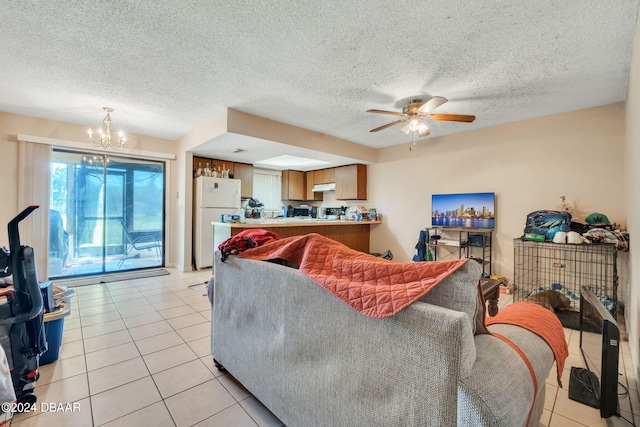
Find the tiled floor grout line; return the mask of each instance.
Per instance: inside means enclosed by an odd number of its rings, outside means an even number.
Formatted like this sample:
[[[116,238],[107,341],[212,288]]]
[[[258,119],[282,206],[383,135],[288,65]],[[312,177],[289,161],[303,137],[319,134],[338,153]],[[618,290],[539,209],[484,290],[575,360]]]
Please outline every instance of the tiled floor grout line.
[[[144,357],[148,355],[184,344],[186,344],[196,357],[197,358],[193,360],[199,360],[202,364],[202,357],[198,356],[198,355],[189,344],[189,341],[186,341],[178,332],[179,329],[185,329],[183,328],[176,328],[161,314],[160,310],[153,305],[154,303],[150,301],[143,295],[147,302],[152,305],[155,311],[154,312],[158,313],[163,319],[171,328],[173,332],[176,332],[182,341],[182,344],[177,344],[174,346],[172,346],[143,355],[137,343],[137,340],[133,336],[130,331],[130,327],[128,326],[122,313],[118,307],[117,301],[113,301],[113,296],[110,291],[107,284],[105,284],[106,290],[112,302],[115,306],[115,311],[117,311],[127,331],[132,339],[133,344],[135,345],[139,355],[148,371],[149,375],[155,386],[167,411],[176,425],[177,423],[169,409],[166,404],[166,399],[176,395],[183,392],[184,390],[175,393],[169,396],[164,397],[160,391],[154,375],[167,370],[175,368],[176,367],[170,367],[154,373],[152,374],[148,364]],[[169,292],[182,302],[184,306],[188,306],[195,311],[192,314],[200,314],[200,312],[194,309],[189,302],[185,301],[173,291],[162,286],[162,287],[166,289],[162,292]],[[91,401],[91,397],[95,396],[113,389],[134,382],[140,379],[137,379],[132,381],[107,389],[95,394],[91,393],[90,384],[87,384],[89,392],[89,401]],[[234,404],[238,404],[241,402],[225,387],[224,383],[220,382],[217,376],[212,372],[213,380],[216,380],[233,398],[236,403]],[[89,365],[88,365],[86,348],[84,346],[84,335],[83,338],[83,348],[84,352],[85,364],[87,368],[86,375],[88,382],[89,376]],[[108,366],[112,366],[118,363],[122,363],[124,361],[120,361],[113,364],[103,366],[94,370],[100,369]],[[151,335],[141,339],[151,338],[151,337],[160,335],[163,333],[157,333],[159,334]],[[243,411],[253,420],[250,414],[240,405]],[[193,387],[203,384],[211,380],[206,380],[201,383],[195,384]],[[210,415],[214,416],[223,410],[227,409],[234,405],[230,405],[229,407],[223,409],[215,414]],[[185,314],[181,316],[176,316],[170,319],[186,316],[190,314]],[[205,322],[198,323],[193,325],[185,326],[187,327],[194,326],[198,324],[206,323],[206,319]],[[118,295],[126,295],[128,292],[121,292],[123,293],[118,293]],[[131,414],[129,413],[115,419],[122,418]],[[96,424],[95,419],[93,419],[93,410],[92,413],[92,419],[95,426]],[[95,337],[102,335],[105,335],[112,332],[108,332],[106,333],[94,336]],[[198,283],[191,286],[202,286]],[[194,291],[194,296],[198,296],[198,293]],[[146,407],[153,405],[158,402],[152,403]],[[79,300],[79,305],[81,308],[82,304]],[[82,321],[80,321],[80,326],[82,329]],[[138,411],[145,408],[140,408],[135,411]],[[148,314],[152,314],[150,313],[144,313],[141,315]],[[190,285],[187,285],[187,289],[189,289]],[[147,324],[140,325],[138,326],[143,326],[147,325]],[[140,290],[136,290],[139,292],[144,292]],[[202,296],[206,298],[205,294],[200,296]],[[152,324],[157,322],[152,322],[148,324]],[[210,369],[205,366],[208,371]],[[101,351],[100,349],[95,351]],[[136,317],[134,316],[128,316],[131,317]],[[112,420],[108,422],[115,421]],[[110,348],[115,346],[111,346]],[[246,398],[242,400],[246,400]]]
[[[87,357],[86,344],[83,336],[82,340],[82,344],[84,360],[86,370],[85,375],[86,380],[87,384],[87,390],[89,395],[88,397],[89,409],[91,413],[91,417],[92,425],[96,425],[91,397],[91,390],[89,380],[89,373]],[[81,337],[82,335],[82,321],[80,321],[81,325]]]

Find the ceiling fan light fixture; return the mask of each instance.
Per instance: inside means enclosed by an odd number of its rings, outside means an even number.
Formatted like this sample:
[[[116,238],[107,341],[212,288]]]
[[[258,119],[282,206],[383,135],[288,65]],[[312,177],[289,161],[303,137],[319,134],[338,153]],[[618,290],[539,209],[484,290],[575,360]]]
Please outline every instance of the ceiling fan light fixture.
[[[433,96],[426,103],[419,99],[413,99],[403,107],[402,112],[372,109],[366,111],[372,113],[399,116],[403,118],[370,130],[370,132],[377,132],[399,124],[404,123],[403,127],[400,130],[411,137],[412,144],[410,151],[416,146],[416,140],[430,135],[430,130],[425,121],[430,120],[462,122],[470,123],[475,120],[475,116],[471,115],[449,114],[431,114],[431,111],[448,102],[446,98],[438,96]]]

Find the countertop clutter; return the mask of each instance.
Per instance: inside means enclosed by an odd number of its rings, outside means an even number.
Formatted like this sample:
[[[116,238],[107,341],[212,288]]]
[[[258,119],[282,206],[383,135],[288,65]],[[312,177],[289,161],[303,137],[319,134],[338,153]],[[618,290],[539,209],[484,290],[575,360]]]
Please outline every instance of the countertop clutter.
[[[359,221],[337,220],[332,220],[317,218],[292,217],[290,218],[272,218],[252,219],[248,218],[237,222],[227,222],[223,223],[217,222],[211,222],[215,225],[228,225],[233,227],[250,228],[267,225],[283,227],[290,226],[311,226],[334,225],[352,225],[360,223],[363,225],[372,224],[378,224],[382,221]]]
[[[259,218],[241,218],[239,224],[295,224],[318,223],[347,223],[360,222],[377,223],[381,222],[381,216],[375,208],[368,208],[358,205],[359,206],[337,208],[321,208],[318,209],[306,205],[287,210],[289,212],[304,212],[304,215],[299,215],[283,217],[274,215],[275,211],[265,211],[263,215]],[[336,212],[329,215],[325,213],[325,209],[328,211],[331,209],[336,209]],[[314,215],[309,215],[313,212],[317,213]],[[232,221],[237,223],[239,221]]]
[[[257,224],[287,224],[298,223],[303,224],[313,222],[329,223],[346,222],[362,222],[377,223],[381,222],[381,215],[376,208],[367,208],[359,205],[351,207],[347,206],[337,207],[316,207],[309,205],[302,205],[294,207],[290,205],[286,209],[283,205],[281,210],[264,209],[261,202],[259,206],[252,206],[245,200],[240,215],[232,215],[230,214],[221,216],[220,221],[215,220],[211,223]],[[251,202],[255,199],[249,199]]]

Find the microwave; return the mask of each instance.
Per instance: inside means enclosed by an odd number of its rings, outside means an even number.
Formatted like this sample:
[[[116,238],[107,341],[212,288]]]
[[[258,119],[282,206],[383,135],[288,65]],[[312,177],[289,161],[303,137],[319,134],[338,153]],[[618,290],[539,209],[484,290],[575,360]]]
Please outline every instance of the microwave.
[[[342,208],[330,207],[323,207],[321,208],[320,209],[320,218],[333,219],[338,219],[340,215],[342,212]]]
[[[307,207],[289,207],[287,214],[288,217],[292,217],[309,216],[311,215],[311,208]]]

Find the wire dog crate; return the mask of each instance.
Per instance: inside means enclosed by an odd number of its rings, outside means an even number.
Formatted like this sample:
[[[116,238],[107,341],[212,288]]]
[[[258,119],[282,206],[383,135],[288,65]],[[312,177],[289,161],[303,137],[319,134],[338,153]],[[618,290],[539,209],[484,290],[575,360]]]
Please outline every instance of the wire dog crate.
[[[580,291],[582,284],[590,288],[616,319],[617,311],[617,292],[618,282],[616,244],[584,244],[578,245],[525,241],[514,238],[514,282],[515,286],[514,301],[524,300],[541,291],[557,291],[570,299],[571,303],[568,309],[556,312],[563,326],[575,329],[579,329]]]

